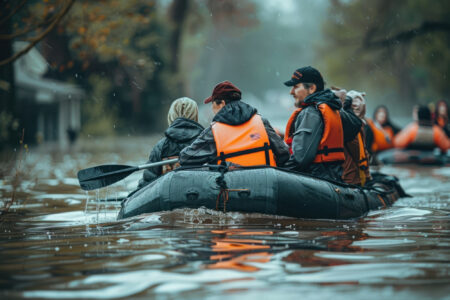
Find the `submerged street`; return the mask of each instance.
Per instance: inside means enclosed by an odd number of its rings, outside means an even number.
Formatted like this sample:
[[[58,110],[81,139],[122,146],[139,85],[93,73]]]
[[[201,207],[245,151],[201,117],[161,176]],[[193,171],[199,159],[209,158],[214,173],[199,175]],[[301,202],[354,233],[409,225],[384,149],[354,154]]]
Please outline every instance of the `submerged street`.
[[[136,165],[146,161],[147,149],[158,137],[153,139],[131,138],[116,140],[89,141],[64,154],[32,149],[17,156],[17,165],[3,164],[0,191],[2,204],[9,202],[14,193],[14,200],[7,214],[1,216],[0,231],[0,296],[5,299],[37,298],[42,299],[120,298],[125,297],[167,299],[177,298],[190,299],[228,297],[275,298],[282,292],[284,298],[297,299],[299,295],[309,299],[347,299],[351,297],[374,299],[393,297],[397,299],[444,299],[448,294],[449,269],[448,254],[450,239],[449,229],[450,167],[408,165],[381,167],[380,171],[398,176],[405,191],[413,197],[400,199],[390,208],[372,212],[362,218],[354,220],[306,220],[257,214],[225,213],[199,208],[157,213],[116,221],[121,199],[134,189],[142,173],[135,173],[115,185],[88,193],[80,189],[76,175],[78,170],[100,164],[123,164]]]

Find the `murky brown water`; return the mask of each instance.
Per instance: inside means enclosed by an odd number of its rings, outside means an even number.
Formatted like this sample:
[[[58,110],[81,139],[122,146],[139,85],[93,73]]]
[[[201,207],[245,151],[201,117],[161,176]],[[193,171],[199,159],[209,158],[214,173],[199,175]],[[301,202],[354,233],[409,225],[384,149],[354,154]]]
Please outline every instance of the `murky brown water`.
[[[8,214],[0,218],[0,295],[1,299],[32,298],[51,299],[112,298],[131,297],[137,299],[179,299],[222,298],[271,299],[276,298],[301,299],[450,299],[450,225],[449,221],[450,167],[437,168],[420,166],[384,167],[382,171],[399,176],[403,186],[413,197],[399,200],[392,208],[371,213],[365,218],[350,221],[316,220],[302,220],[256,214],[224,213],[203,209],[178,211],[147,215],[120,221],[115,220],[119,207],[118,202],[97,200],[120,198],[133,189],[141,174],[136,174],[111,187],[87,194],[78,187],[76,171],[90,166],[108,163],[137,164],[145,161],[148,154],[145,145],[152,143],[144,140],[129,140],[126,144],[102,143],[67,154],[55,154],[33,150],[22,157],[18,172],[3,165],[3,174],[0,180],[0,201],[9,201],[15,189],[15,200]],[[19,185],[14,189],[13,184],[15,176]]]

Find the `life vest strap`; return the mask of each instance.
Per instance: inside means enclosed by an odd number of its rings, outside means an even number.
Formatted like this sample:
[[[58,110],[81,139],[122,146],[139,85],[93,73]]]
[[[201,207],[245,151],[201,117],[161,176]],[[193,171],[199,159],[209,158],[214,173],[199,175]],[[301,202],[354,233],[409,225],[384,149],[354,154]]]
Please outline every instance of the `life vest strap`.
[[[258,152],[263,151],[265,152],[265,156],[266,164],[270,166],[270,152],[269,154],[270,147],[268,143],[264,143],[264,146],[260,147],[243,150],[234,152],[231,152],[226,154],[223,152],[219,153],[221,154],[216,158],[217,161],[221,160],[221,163],[224,163],[227,158],[230,158],[244,155]]]
[[[326,146],[324,146],[323,149],[318,150],[317,153],[318,154],[324,154],[326,157],[329,153],[342,152],[342,153],[344,152],[344,148],[329,148]]]
[[[368,158],[366,157],[362,158],[364,159],[360,159],[358,163],[360,170],[364,171],[368,169]]]

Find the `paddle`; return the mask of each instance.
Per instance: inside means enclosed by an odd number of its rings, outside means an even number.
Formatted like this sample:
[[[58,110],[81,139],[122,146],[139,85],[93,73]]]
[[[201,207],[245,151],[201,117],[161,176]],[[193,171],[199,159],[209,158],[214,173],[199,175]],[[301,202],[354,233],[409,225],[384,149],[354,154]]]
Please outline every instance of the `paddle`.
[[[171,164],[178,162],[178,157],[173,159],[165,160],[159,162],[151,163],[146,164],[138,166],[118,165],[102,165],[85,169],[79,171],[77,177],[78,175],[79,184],[83,190],[92,190],[100,188],[105,187],[119,181],[128,176],[134,172],[140,170],[164,165]]]

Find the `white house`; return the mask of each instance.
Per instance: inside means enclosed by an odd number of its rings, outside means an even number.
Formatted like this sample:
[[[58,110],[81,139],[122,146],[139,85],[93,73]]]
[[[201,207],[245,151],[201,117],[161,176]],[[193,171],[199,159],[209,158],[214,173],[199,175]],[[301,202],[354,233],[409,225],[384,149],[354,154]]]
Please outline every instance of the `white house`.
[[[47,62],[35,47],[26,54],[14,62],[14,67],[16,91],[16,97],[19,111],[22,115],[22,122],[29,136],[34,135],[34,141],[39,144],[54,145],[62,149],[67,148],[81,128],[81,120],[80,116],[81,106],[81,100],[85,93],[76,85],[41,77],[47,72],[48,66]],[[14,52],[19,51],[28,45],[26,42],[14,42]]]

